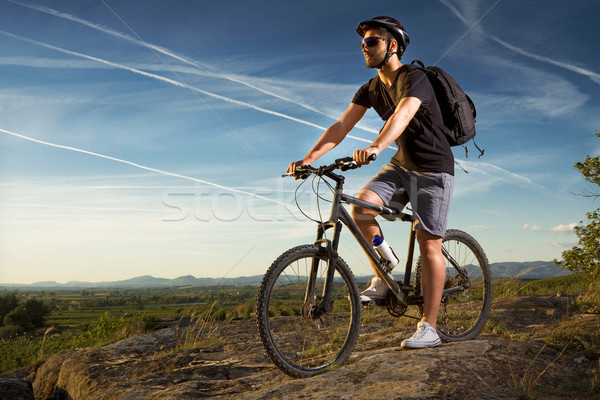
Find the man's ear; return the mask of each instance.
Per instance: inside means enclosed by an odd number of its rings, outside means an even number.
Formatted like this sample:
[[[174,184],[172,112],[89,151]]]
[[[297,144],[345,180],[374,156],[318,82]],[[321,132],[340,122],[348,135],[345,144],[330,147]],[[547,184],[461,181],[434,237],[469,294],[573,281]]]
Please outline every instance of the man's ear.
[[[398,43],[396,39],[391,39],[390,44],[390,52],[396,52],[400,49],[398,47]]]

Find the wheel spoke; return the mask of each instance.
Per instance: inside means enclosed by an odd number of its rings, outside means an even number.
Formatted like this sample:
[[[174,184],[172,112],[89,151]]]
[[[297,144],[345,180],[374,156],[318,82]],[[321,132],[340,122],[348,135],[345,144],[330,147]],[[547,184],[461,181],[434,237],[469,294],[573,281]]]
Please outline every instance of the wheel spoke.
[[[324,313],[320,306],[327,274],[328,263],[315,246],[302,246],[285,253],[275,261],[267,273],[260,290],[257,305],[257,318],[262,340],[267,352],[277,366],[288,374],[297,377],[311,376],[333,364],[341,363],[348,357],[357,339],[360,326],[360,303],[355,281],[344,261],[338,258],[331,292],[332,308],[330,312]],[[311,296],[304,305],[309,276],[314,261],[316,265],[314,288]]]
[[[467,340],[475,337],[481,330],[484,324],[491,305],[491,275],[487,258],[478,243],[470,236],[464,232],[455,230],[449,230],[443,240],[443,253],[445,261],[445,272],[444,293],[440,310],[438,314],[437,325],[438,331],[443,340],[450,341]],[[421,264],[419,259],[415,276],[415,285],[420,291]]]

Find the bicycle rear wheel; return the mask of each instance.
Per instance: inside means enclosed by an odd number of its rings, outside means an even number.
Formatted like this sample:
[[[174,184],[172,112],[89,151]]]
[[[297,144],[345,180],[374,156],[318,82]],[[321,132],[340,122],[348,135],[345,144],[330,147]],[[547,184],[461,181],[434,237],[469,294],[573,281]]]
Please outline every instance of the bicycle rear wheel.
[[[337,258],[332,294],[332,311],[316,317],[313,311],[320,305],[328,267],[327,256],[314,245],[304,245],[289,250],[275,260],[263,278],[257,299],[257,322],[262,342],[269,356],[277,367],[290,376],[301,378],[313,376],[332,366],[343,364],[349,356],[358,338],[361,321],[361,309],[358,288],[354,278],[346,263],[341,258]],[[314,290],[306,297],[309,276],[314,262]],[[311,300],[305,303],[305,298]]]
[[[440,310],[437,319],[437,330],[441,339],[446,342],[452,342],[474,339],[480,332],[484,326],[492,304],[492,277],[487,257],[481,247],[474,238],[462,231],[449,229],[443,239],[443,243],[446,274],[444,288],[445,293],[442,298]],[[415,286],[421,293],[421,259],[419,256],[415,274]]]

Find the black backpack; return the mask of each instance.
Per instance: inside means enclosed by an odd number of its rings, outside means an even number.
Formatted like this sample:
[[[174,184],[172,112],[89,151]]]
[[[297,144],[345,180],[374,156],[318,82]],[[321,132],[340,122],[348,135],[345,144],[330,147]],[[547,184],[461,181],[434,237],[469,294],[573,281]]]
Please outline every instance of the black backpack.
[[[442,69],[436,66],[425,67],[423,63],[418,60],[414,60],[411,64],[414,68],[418,68],[425,72],[433,88],[444,120],[440,121],[428,112],[425,108],[421,107],[418,112],[423,118],[427,119],[443,131],[451,146],[464,145],[466,154],[468,152],[464,144],[475,137],[476,133],[475,127],[476,109],[474,104],[470,98],[462,89],[458,83],[446,72]],[[480,149],[473,140],[474,145],[480,152],[479,158],[484,154],[485,150]]]

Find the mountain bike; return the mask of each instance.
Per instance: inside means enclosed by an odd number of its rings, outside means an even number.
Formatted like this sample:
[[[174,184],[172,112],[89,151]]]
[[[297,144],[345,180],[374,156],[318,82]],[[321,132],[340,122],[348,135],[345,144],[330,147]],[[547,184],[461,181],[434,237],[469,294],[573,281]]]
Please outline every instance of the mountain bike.
[[[414,280],[412,276],[417,222],[413,216],[400,210],[367,202],[343,193],[344,176],[333,172],[338,169],[344,171],[359,167],[352,158],[342,158],[329,165],[318,167],[304,166],[297,168],[295,175],[303,180],[312,175],[320,182],[325,182],[333,194],[330,216],[327,221],[317,221],[317,237],[314,243],[295,247],[285,252],[274,261],[263,278],[257,298],[256,318],[261,339],[268,356],[279,369],[292,377],[303,378],[313,376],[347,361],[357,341],[361,324],[361,308],[360,293],[355,279],[348,265],[338,254],[338,247],[343,225],[347,227],[378,270],[379,274],[390,289],[386,298],[377,305],[385,306],[393,317],[403,317],[409,307],[416,307],[417,314],[422,315],[423,299],[420,280],[421,260],[417,259]],[[469,340],[477,336],[483,328],[491,306],[492,296],[492,279],[488,260],[481,246],[469,235],[462,231],[449,229],[443,239],[442,250],[445,260],[446,275],[437,326],[438,335],[445,342]],[[392,278],[389,262],[381,257],[363,235],[343,204],[352,204],[379,212],[386,219],[407,221],[411,224],[407,259],[403,279],[398,281]],[[332,238],[327,238],[328,230],[333,230]],[[317,185],[316,198],[321,199]],[[335,188],[327,181],[335,181]]]

